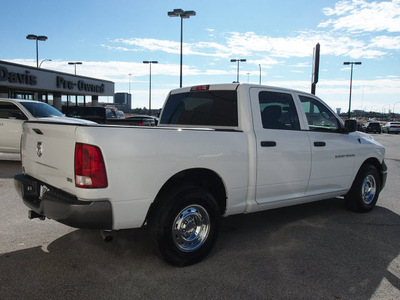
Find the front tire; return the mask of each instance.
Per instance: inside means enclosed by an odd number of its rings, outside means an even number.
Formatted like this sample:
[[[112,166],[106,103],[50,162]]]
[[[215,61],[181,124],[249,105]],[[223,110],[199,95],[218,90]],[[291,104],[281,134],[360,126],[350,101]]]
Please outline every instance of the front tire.
[[[161,203],[158,207],[150,225],[153,237],[159,252],[164,259],[169,263],[175,266],[187,266],[199,262],[208,255],[212,248],[218,235],[219,227],[219,222],[221,217],[219,208],[214,198],[210,193],[198,188],[189,187],[168,193],[161,199]]]
[[[361,167],[357,175],[349,192],[345,197],[346,202],[349,208],[354,211],[363,213],[368,212],[374,208],[378,199],[381,185],[380,180],[379,173],[375,166],[370,164],[366,164]]]

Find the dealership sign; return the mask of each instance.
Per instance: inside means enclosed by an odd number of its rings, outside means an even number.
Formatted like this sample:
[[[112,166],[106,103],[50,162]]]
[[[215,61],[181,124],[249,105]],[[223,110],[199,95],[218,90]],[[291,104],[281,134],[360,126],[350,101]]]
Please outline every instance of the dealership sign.
[[[31,85],[35,86],[37,83],[37,77],[29,73],[31,72],[27,70],[26,69],[24,73],[10,72],[9,72],[7,68],[3,67],[0,66],[0,81],[6,81],[10,83],[17,83]]]
[[[104,84],[98,85],[87,83],[83,80],[80,80],[76,82],[68,80],[65,80],[64,77],[58,76],[56,80],[57,84],[57,88],[60,88],[72,90],[76,87],[80,91],[92,92],[97,93],[104,93]]]
[[[0,87],[4,87],[10,89],[21,89],[31,91],[42,91],[51,93],[56,92],[68,94],[87,95],[93,95],[114,96],[114,82],[87,77],[80,76],[43,69],[1,61],[0,62]]]

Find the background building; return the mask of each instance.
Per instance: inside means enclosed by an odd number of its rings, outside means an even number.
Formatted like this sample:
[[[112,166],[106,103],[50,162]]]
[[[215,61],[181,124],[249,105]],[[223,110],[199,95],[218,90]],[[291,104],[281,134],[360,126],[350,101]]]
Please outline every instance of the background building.
[[[130,113],[131,111],[131,94],[127,93],[115,93],[114,96],[114,103],[118,108],[119,109],[127,113]]]

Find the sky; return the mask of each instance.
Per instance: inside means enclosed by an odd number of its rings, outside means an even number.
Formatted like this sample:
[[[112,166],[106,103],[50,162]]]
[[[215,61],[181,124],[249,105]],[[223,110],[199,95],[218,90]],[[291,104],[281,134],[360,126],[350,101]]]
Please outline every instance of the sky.
[[[25,38],[29,34],[44,35],[48,37],[47,41],[39,42],[39,62],[43,61],[41,68],[74,74],[74,66],[68,65],[68,61],[79,61],[83,64],[77,66],[77,74],[115,82],[115,92],[132,92],[132,107],[149,107],[149,66],[142,61],[159,61],[152,65],[152,108],[161,108],[169,91],[179,87],[180,47],[180,18],[168,17],[167,12],[177,8],[195,11],[197,15],[183,20],[183,86],[234,82],[237,76],[237,64],[230,59],[246,59],[240,66],[240,82],[259,83],[260,71],[262,84],[310,92],[314,45],[320,44],[320,72],[315,94],[334,109],[339,108],[346,113],[349,105],[350,78],[351,68],[342,64],[346,61],[363,63],[354,66],[352,86],[352,109],[371,111],[400,113],[400,0],[384,1],[356,0],[341,1],[321,0],[250,0],[246,1],[232,0],[227,1],[211,0],[194,1],[150,0],[71,0],[67,1],[35,0],[2,0],[0,60],[36,66],[36,53],[35,42]]]

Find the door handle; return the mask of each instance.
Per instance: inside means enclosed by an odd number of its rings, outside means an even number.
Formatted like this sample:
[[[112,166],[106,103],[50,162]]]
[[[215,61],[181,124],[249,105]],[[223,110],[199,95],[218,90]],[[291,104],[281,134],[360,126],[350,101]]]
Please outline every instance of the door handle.
[[[314,146],[317,147],[325,147],[326,145],[326,143],[322,141],[316,141],[315,143],[314,141]]]
[[[274,141],[261,141],[261,147],[274,147],[276,146],[276,142]]]

